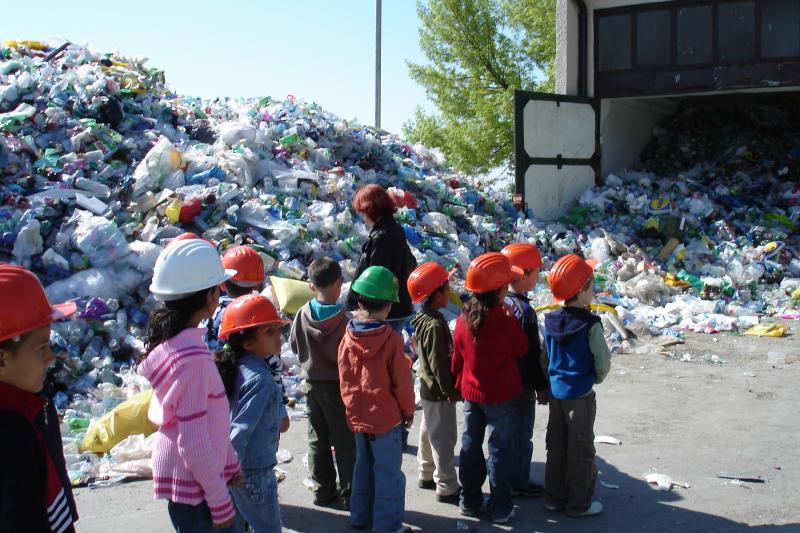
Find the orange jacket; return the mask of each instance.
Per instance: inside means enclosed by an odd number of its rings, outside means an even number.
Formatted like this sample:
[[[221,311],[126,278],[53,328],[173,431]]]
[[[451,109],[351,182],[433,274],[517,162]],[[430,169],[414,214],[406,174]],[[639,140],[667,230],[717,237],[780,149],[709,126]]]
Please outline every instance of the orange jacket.
[[[398,425],[406,417],[414,415],[415,403],[410,361],[404,354],[402,337],[383,322],[353,320],[349,325],[339,347],[338,360],[341,396],[346,409],[348,426],[353,432],[381,434]]]

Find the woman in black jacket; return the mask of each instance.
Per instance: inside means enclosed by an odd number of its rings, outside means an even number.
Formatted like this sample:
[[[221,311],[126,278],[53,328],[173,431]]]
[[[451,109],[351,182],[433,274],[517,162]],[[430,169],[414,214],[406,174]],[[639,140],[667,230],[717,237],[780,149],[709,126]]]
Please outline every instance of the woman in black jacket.
[[[394,218],[396,208],[388,192],[381,185],[369,184],[358,190],[352,202],[353,207],[365,220],[371,229],[368,240],[362,248],[362,253],[355,274],[355,279],[369,266],[384,266],[395,274],[399,283],[399,303],[393,304],[387,320],[398,332],[403,329],[413,313],[413,309],[407,287],[407,280],[410,274],[418,265],[409,248],[403,228]],[[348,301],[348,309],[356,308],[355,296],[351,291]]]

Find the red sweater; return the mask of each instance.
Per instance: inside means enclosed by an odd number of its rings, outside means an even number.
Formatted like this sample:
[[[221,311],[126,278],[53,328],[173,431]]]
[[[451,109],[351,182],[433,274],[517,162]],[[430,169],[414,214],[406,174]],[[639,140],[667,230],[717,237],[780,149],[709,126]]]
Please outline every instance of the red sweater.
[[[520,395],[523,389],[517,362],[528,350],[528,340],[518,321],[511,315],[506,312],[505,306],[501,304],[490,309],[476,336],[473,335],[463,314],[458,317],[454,333],[454,349],[452,361],[452,372],[456,379],[456,386],[465,400],[486,404],[495,404],[509,401]]]

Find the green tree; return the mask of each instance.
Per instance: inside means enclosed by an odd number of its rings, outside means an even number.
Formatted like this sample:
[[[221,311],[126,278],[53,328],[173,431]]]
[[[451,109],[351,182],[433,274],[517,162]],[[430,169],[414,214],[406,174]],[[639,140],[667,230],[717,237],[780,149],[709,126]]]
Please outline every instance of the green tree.
[[[555,0],[431,0],[426,3],[418,1],[417,11],[421,21],[420,47],[428,60],[427,64],[408,63],[411,77],[424,88],[428,97],[437,107],[437,112],[429,113],[418,107],[413,118],[404,125],[404,134],[411,141],[442,149],[450,164],[467,173],[483,173],[503,165],[511,167],[513,160],[513,93],[514,89],[535,90],[552,90],[555,55]]]

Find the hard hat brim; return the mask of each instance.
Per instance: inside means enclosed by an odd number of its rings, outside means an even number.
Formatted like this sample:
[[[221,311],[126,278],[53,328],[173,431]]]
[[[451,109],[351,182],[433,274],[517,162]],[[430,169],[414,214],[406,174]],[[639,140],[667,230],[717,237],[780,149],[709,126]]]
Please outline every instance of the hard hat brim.
[[[70,316],[74,315],[77,310],[77,305],[74,301],[70,301],[64,303],[52,305],[52,309],[51,320],[55,321],[70,317]]]

